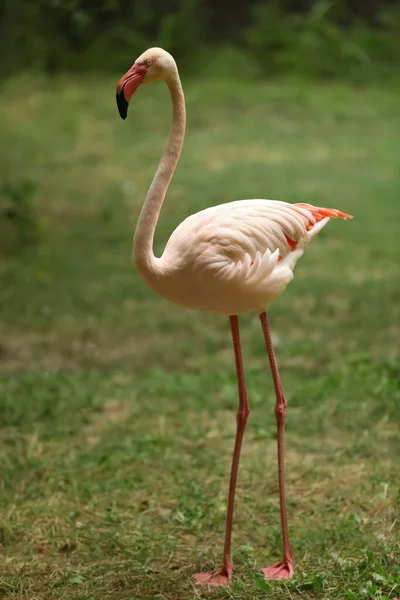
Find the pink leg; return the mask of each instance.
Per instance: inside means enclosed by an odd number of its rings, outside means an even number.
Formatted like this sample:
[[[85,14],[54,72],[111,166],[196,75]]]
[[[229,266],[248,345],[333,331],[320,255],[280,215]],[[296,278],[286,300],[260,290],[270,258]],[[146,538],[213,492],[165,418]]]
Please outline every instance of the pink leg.
[[[217,585],[223,585],[228,583],[231,577],[233,569],[231,557],[231,538],[235,493],[242,442],[245,428],[249,413],[249,408],[246,391],[243,365],[240,342],[238,316],[231,316],[230,320],[234,350],[238,383],[239,397],[239,408],[237,414],[237,428],[232,462],[227,511],[225,538],[222,566],[220,570],[213,572],[200,573],[193,576],[198,584]]]
[[[272,342],[266,313],[265,312],[260,315],[261,323],[267,348],[269,360],[274,382],[276,397],[275,413],[277,425],[278,474],[279,478],[279,488],[280,502],[281,522],[283,541],[283,559],[280,563],[262,570],[266,579],[290,579],[293,574],[293,559],[289,542],[285,494],[284,469],[284,427],[287,402],[284,395],[282,387]]]

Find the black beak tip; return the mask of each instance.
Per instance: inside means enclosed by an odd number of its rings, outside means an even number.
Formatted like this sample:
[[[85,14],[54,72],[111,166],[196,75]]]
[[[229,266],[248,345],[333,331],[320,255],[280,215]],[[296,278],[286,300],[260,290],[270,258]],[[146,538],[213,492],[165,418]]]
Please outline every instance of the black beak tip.
[[[116,100],[120,117],[124,120],[126,119],[129,105],[124,96],[124,94],[122,90],[119,94],[118,91],[116,95]]]

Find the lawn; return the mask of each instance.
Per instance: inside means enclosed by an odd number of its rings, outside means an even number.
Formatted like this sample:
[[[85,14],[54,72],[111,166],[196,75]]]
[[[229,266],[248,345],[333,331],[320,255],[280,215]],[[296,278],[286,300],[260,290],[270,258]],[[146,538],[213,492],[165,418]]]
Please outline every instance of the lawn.
[[[339,208],[354,215],[354,221],[332,221],[312,244],[296,267],[296,279],[269,311],[287,402],[287,490],[291,540],[297,568],[293,581],[264,583],[258,572],[281,555],[275,447],[274,392],[257,315],[241,317],[243,347],[251,411],[240,467],[233,537],[235,575],[229,588],[210,591],[193,585],[190,574],[218,564],[222,548],[229,467],[235,427],[237,394],[228,320],[194,313],[167,303],[145,287],[131,265],[131,238],[138,213],[165,142],[170,113],[168,93],[160,84],[144,88],[134,97],[127,122],[119,120],[114,100],[116,77],[60,78],[51,81],[22,77],[5,82],[0,93],[1,177],[16,185],[25,178],[35,182],[34,204],[40,219],[39,244],[0,261],[0,597],[31,600],[189,600],[201,598],[245,600],[311,598],[335,600],[382,599],[400,597],[398,472],[400,401],[399,375],[400,303],[400,182],[399,89],[276,81],[257,83],[203,78],[185,83],[189,124],[183,154],[160,218],[155,251],[159,255],[169,234],[186,215],[213,204],[248,197],[272,198]]]

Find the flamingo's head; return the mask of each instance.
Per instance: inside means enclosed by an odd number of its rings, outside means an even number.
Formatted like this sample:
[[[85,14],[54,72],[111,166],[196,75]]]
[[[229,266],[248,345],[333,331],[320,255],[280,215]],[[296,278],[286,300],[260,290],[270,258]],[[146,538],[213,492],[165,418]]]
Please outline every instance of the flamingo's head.
[[[148,83],[158,80],[167,80],[177,72],[176,62],[169,53],[160,48],[155,47],[147,50],[140,56],[136,60],[133,65],[118,82],[116,90],[116,99],[119,112],[122,119],[126,118],[131,97],[142,83]]]

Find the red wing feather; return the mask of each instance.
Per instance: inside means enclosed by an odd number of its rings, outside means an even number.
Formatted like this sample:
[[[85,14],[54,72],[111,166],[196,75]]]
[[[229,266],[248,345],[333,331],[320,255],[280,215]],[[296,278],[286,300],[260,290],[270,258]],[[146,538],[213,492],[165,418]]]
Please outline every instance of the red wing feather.
[[[298,203],[295,205],[310,211],[317,222],[318,222],[327,217],[332,218],[352,219],[353,217],[352,215],[342,212],[336,209],[326,208],[320,207],[316,207],[312,205],[304,203]],[[306,230],[310,230],[315,224],[309,223]]]

